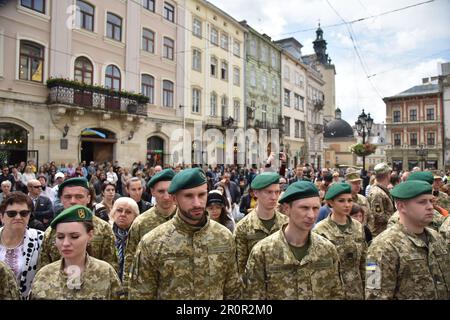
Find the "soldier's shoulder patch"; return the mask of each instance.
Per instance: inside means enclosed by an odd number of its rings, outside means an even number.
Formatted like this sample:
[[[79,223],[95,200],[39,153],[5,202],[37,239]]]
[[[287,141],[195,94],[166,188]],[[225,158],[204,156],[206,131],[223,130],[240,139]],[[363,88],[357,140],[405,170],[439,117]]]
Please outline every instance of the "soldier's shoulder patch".
[[[383,211],[382,208],[381,204],[380,203],[376,203],[375,202],[374,207],[375,212],[379,213]]]
[[[374,262],[367,262],[366,267],[366,288],[369,289],[381,289],[381,270],[378,265]]]

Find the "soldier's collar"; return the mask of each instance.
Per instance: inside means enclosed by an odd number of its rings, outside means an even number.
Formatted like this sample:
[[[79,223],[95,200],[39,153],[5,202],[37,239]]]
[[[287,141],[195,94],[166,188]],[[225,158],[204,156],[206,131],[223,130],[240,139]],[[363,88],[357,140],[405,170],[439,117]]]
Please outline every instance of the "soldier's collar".
[[[185,222],[180,216],[181,214],[178,208],[177,207],[176,213],[172,220],[173,220],[174,225],[176,228],[189,234],[192,234],[197,232],[201,232],[207,228],[209,228],[208,227],[210,223],[210,217],[206,214],[206,210],[205,212],[206,222],[204,226],[200,227],[193,226]]]

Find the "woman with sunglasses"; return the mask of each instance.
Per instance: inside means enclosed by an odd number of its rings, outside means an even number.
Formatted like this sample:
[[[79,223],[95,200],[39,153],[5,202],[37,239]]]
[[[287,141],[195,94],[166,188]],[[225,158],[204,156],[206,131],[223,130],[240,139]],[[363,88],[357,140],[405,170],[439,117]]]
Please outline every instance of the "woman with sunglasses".
[[[32,202],[30,198],[21,192],[11,192],[0,205],[0,216],[3,226],[0,230],[0,261],[2,261],[10,267],[14,274],[19,287],[22,299],[26,298],[30,289],[32,282],[36,272],[36,268],[43,238],[43,232],[32,228],[27,228],[32,208]]]

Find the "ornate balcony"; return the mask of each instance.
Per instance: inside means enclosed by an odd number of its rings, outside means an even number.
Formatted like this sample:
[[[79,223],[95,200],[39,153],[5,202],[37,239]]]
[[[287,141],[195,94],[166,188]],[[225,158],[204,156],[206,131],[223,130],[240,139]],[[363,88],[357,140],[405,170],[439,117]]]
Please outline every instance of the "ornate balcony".
[[[92,110],[116,112],[141,116],[147,116],[146,104],[148,100],[146,96],[124,92],[109,90],[105,88],[86,85],[81,84],[77,82],[61,79],[52,79],[47,82],[47,86],[50,90],[48,101],[49,104],[59,104],[73,106]]]
[[[324,132],[324,125],[322,124],[314,124],[313,129],[314,127],[314,132],[319,134]]]
[[[322,99],[316,99],[312,101],[313,105],[315,110],[319,111],[323,109],[324,105],[324,100]]]

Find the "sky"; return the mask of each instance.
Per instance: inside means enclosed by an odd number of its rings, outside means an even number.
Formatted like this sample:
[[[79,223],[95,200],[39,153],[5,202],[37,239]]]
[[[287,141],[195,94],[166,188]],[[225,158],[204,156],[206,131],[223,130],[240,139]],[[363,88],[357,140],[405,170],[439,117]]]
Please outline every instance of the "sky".
[[[313,46],[319,21],[324,32],[324,38],[327,42],[327,52],[336,68],[336,106],[342,110],[342,117],[352,125],[363,108],[378,123],[385,121],[386,113],[383,98],[395,95],[416,85],[422,84],[422,78],[439,75],[441,63],[450,62],[450,0],[436,0],[409,8],[386,14],[380,14],[428,1],[426,0],[278,0],[208,0],[239,21],[244,20],[258,32],[267,34],[275,40],[294,36],[303,46],[301,54],[305,55],[314,53]],[[343,23],[367,17],[372,17],[359,22]]]

